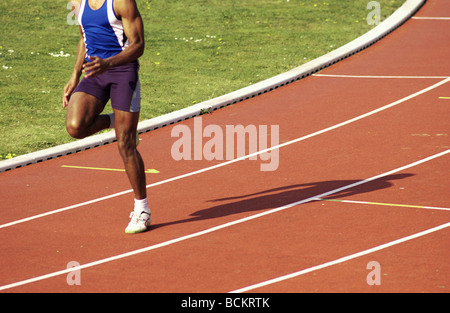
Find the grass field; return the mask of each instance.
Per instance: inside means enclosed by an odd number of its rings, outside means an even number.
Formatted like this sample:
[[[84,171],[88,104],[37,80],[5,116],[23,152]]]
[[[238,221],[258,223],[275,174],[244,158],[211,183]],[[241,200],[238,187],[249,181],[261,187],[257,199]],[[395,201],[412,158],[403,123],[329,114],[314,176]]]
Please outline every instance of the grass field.
[[[148,119],[210,99],[244,87],[286,71],[305,63],[341,46],[373,28],[366,21],[368,0],[182,0],[136,0],[145,24],[146,50],[141,59],[142,110],[141,120]],[[7,0],[0,3],[0,160],[73,141],[66,132],[64,124],[65,111],[62,107],[62,90],[72,71],[79,34],[78,27],[73,24],[73,18],[65,0]],[[383,20],[403,4],[405,0],[379,0]],[[107,112],[112,111],[107,104]]]

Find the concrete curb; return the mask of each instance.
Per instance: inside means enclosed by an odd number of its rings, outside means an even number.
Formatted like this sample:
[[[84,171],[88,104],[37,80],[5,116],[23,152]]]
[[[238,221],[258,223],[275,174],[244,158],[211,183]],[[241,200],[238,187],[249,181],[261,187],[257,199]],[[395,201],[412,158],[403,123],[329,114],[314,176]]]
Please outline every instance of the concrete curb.
[[[138,133],[144,133],[191,118],[257,96],[301,79],[317,72],[365,49],[381,39],[400,26],[414,14],[427,0],[408,0],[388,18],[373,29],[351,42],[327,54],[294,69],[255,84],[230,93],[177,111],[138,123]],[[111,131],[103,134],[96,135],[74,142],[16,157],[8,160],[0,161],[0,172],[3,172],[52,159],[108,144],[116,141],[115,132]]]

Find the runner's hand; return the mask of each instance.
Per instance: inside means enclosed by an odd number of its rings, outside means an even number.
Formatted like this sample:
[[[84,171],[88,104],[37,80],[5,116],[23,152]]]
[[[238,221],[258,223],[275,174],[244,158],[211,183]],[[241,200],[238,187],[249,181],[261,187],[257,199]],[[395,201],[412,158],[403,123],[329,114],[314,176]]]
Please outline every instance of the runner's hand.
[[[109,67],[109,62],[104,59],[94,56],[93,57],[89,56],[88,57],[91,62],[88,62],[83,65],[83,73],[86,73],[85,78],[94,77],[106,71]]]
[[[66,108],[69,104],[69,102],[71,95],[76,88],[78,84],[78,79],[72,77],[69,81],[64,88],[63,99],[63,108]]]

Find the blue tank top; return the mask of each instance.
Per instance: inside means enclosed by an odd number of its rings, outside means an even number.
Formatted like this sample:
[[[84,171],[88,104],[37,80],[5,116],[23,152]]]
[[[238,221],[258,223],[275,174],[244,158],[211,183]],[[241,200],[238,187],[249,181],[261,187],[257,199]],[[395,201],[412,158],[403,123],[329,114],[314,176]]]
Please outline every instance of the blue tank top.
[[[90,61],[87,57],[90,56],[95,56],[105,59],[113,56],[124,50],[128,45],[128,41],[125,34],[122,22],[115,14],[113,6],[113,0],[105,0],[101,8],[94,10],[89,5],[88,0],[82,0],[78,16],[78,23],[81,25],[86,48],[86,61]]]

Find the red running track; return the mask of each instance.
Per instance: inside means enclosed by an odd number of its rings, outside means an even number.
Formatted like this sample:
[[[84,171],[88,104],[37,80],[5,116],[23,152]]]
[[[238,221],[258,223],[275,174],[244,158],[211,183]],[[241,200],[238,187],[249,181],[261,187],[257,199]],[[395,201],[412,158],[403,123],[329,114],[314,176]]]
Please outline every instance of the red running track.
[[[429,1],[415,16],[388,36],[367,49],[317,74],[262,95],[200,117],[203,127],[218,125],[225,132],[225,125],[279,125],[279,163],[276,171],[260,171],[264,160],[214,161],[174,161],[170,149],[177,138],[170,137],[173,127],[186,124],[194,133],[194,119],[143,134],[139,148],[147,168],[157,169],[161,173],[148,175],[149,192],[153,218],[152,230],[138,235],[124,234],[133,198],[124,172],[83,169],[79,167],[121,169],[116,143],[0,174],[0,192],[2,200],[0,215],[0,289],[4,292],[215,292],[450,292],[450,181],[449,118],[450,110],[450,48],[448,44],[450,20],[432,17],[450,17],[450,4],[444,0]],[[80,276],[74,276],[66,266],[73,261],[81,265]],[[69,277],[80,278],[81,285],[68,285]],[[368,277],[381,284],[368,285]],[[368,267],[373,260],[379,267]]]

